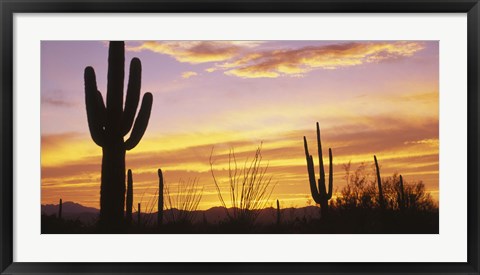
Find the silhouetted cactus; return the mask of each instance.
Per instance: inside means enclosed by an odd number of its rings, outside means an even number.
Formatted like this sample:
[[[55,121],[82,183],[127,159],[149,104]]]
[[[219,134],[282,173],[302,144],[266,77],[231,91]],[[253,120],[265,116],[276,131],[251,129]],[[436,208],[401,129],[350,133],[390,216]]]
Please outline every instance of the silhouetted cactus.
[[[59,203],[58,218],[61,219],[62,219],[62,198],[61,200],[60,198]]]
[[[164,185],[163,178],[163,174],[161,169],[158,169],[159,184],[158,199],[158,203],[157,222],[158,226],[161,226],[163,222],[163,214],[164,202],[163,193]]]
[[[313,156],[309,154],[307,141],[304,135],[304,146],[307,163],[307,167],[309,179],[311,193],[314,201],[321,206],[321,216],[325,218],[328,214],[328,201],[332,198],[333,182],[332,150],[329,147],[329,176],[328,193],[325,185],[325,174],[324,170],[322,149],[321,144],[319,123],[317,121],[316,125],[317,129],[317,141],[319,161],[320,178],[318,180],[318,188],[317,190],[314,168]]]
[[[133,177],[132,172],[129,168],[128,172],[127,181],[127,186],[126,205],[126,219],[127,225],[131,225],[132,221],[132,217],[133,199]]]
[[[399,190],[400,188],[398,195],[398,202],[400,210],[404,210],[405,206],[405,195],[404,190],[403,179],[402,175],[400,175],[399,186]]]
[[[131,150],[139,143],[147,127],[151,110],[153,98],[151,93],[145,93],[137,118],[135,118],[140,96],[141,80],[141,62],[137,57],[131,60],[125,107],[123,103],[124,85],[124,65],[125,61],[124,52],[124,42],[115,41],[110,43],[109,47],[107,92],[105,105],[101,94],[97,88],[95,73],[93,67],[87,67],[84,74],[85,86],[85,97],[88,123],[91,136],[94,142],[101,147],[103,152],[101,181],[100,214],[101,224],[113,229],[121,226],[124,218],[125,194],[125,156],[126,150]],[[125,142],[123,137],[132,129],[130,136]]]
[[[138,203],[138,206],[137,219],[138,226],[141,226],[141,203]]]
[[[376,170],[377,181],[379,192],[379,202],[380,206],[382,209],[385,208],[385,200],[383,195],[382,184],[380,173],[380,171],[377,159],[375,155],[374,154],[374,158]]]
[[[278,198],[276,202],[277,206],[277,225],[279,226],[281,222],[281,218],[280,205]]]

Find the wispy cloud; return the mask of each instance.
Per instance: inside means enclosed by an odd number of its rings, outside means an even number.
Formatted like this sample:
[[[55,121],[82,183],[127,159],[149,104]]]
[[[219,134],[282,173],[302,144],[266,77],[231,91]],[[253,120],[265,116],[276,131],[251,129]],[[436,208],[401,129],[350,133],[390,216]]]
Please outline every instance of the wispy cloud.
[[[356,66],[368,63],[381,62],[387,60],[391,60],[411,56],[425,47],[422,43],[412,42],[355,42],[322,46],[311,46],[298,49],[275,50],[258,53],[253,53],[239,58],[234,61],[217,65],[217,67],[227,69],[224,74],[245,78],[274,78],[282,76],[298,76],[309,72],[315,69],[336,69],[346,67]]]
[[[183,72],[181,76],[183,77],[181,78],[187,79],[198,75],[199,74],[193,71],[185,71],[187,72]]]
[[[180,62],[195,64],[217,62],[211,67],[206,69],[207,72],[222,71],[227,75],[245,78],[275,78],[285,76],[298,77],[316,69],[335,69],[360,65],[370,63],[376,63],[411,56],[425,47],[424,43],[411,41],[383,42],[347,42],[335,44],[314,46],[307,46],[299,48],[275,49],[267,50],[259,46],[262,42],[239,41],[149,41],[136,45],[130,45],[126,48],[131,51],[149,50],[157,53],[170,55]]]
[[[239,55],[243,49],[253,48],[262,42],[238,41],[148,41],[142,43],[139,45],[127,45],[127,50],[134,51],[150,50],[157,53],[169,55],[175,58],[177,61],[194,64],[225,61],[233,58]]]
[[[65,92],[64,92],[60,90],[53,90],[55,91],[50,91],[47,93],[43,93],[41,97],[41,101],[42,105],[47,105],[57,107],[72,107],[76,105],[77,104],[73,102],[65,99]]]
[[[334,154],[335,185],[340,191],[344,183],[343,179],[344,175],[343,165],[351,161],[355,168],[359,163],[373,164],[373,153],[380,157],[384,175],[388,175],[399,171],[410,180],[424,180],[430,188],[436,189],[438,180],[438,145],[430,143],[439,140],[434,121],[424,127],[413,128],[409,131],[403,131],[408,122],[399,120],[394,123],[386,118],[381,123],[361,133],[348,131],[349,126],[322,129],[322,140],[324,144],[324,157],[325,159],[327,147],[332,147]],[[155,193],[156,171],[160,167],[164,170],[166,179],[169,184],[179,179],[198,178],[201,186],[205,187],[205,192],[215,192],[210,173],[209,157],[213,149],[214,169],[222,183],[226,183],[228,179],[229,154],[233,148],[239,164],[251,157],[259,143],[246,138],[225,142],[213,142],[193,134],[188,134],[184,137],[196,142],[188,146],[173,148],[165,147],[167,140],[182,140],[182,136],[163,136],[155,139],[156,146],[148,148],[148,152],[131,152],[127,159],[127,167],[133,170],[139,194],[151,194]],[[308,129],[286,132],[264,140],[262,155],[270,173],[275,176],[275,181],[279,183],[274,193],[277,197],[281,193],[288,194],[295,192],[309,195],[302,136],[306,135],[310,146],[316,150],[314,125]],[[101,156],[79,156],[72,153],[70,161],[49,166],[42,162],[42,186],[50,188],[44,189],[45,198],[58,199],[58,192],[65,194],[66,190],[89,190],[92,197],[98,198],[98,188],[100,180]],[[201,207],[208,207],[216,204],[216,196],[206,197]],[[78,192],[68,195],[75,201],[83,200]],[[67,147],[73,141],[67,138],[57,140]],[[383,129],[389,120],[397,129]],[[163,144],[161,149],[158,144]],[[420,142],[408,142],[414,140]]]
[[[439,141],[438,138],[436,139],[429,138],[431,139],[426,139],[410,141],[405,141],[404,143],[405,145],[412,144],[423,144],[428,145],[437,146],[439,145]]]

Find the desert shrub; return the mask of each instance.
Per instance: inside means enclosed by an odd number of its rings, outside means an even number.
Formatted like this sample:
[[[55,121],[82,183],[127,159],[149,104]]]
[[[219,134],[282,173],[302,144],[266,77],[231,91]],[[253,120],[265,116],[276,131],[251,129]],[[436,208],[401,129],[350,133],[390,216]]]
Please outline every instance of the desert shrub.
[[[336,201],[336,207],[340,209],[376,209],[380,207],[377,184],[373,172],[368,170],[366,165],[362,162],[352,174],[351,169],[351,163],[344,165],[346,185],[342,189],[339,196]],[[389,177],[382,178],[382,187],[386,210],[392,210],[394,211],[403,209],[411,211],[433,211],[438,207],[428,192],[426,192],[424,183],[420,181],[409,183],[403,179],[403,196],[399,175],[396,173]]]
[[[354,208],[363,208],[367,209],[376,207],[378,204],[378,198],[375,183],[372,179],[372,173],[368,172],[366,166],[363,162],[357,167],[353,173],[351,171],[351,162],[343,166],[346,172],[344,178],[347,184],[341,189],[340,196],[337,197],[336,204],[337,208],[351,209]]]
[[[229,222],[239,226],[251,226],[257,218],[261,210],[267,207],[269,202],[270,196],[276,184],[272,184],[272,177],[267,175],[268,164],[264,166],[262,163],[261,146],[259,146],[256,151],[253,158],[250,163],[246,159],[243,167],[239,167],[233,148],[229,153],[228,160],[228,181],[226,184],[219,181],[215,175],[213,167],[214,163],[212,159],[213,153],[213,148],[210,158],[210,162],[211,172],[220,202],[225,209]],[[228,192],[226,192],[220,187],[227,185]],[[225,200],[229,197],[229,203]]]
[[[164,190],[166,198],[166,213],[165,217],[167,222],[173,224],[192,224],[196,215],[196,211],[203,195],[203,187],[198,187],[198,178],[190,179],[185,181],[181,179],[179,181],[176,185],[176,190],[173,190],[171,185],[165,184]]]

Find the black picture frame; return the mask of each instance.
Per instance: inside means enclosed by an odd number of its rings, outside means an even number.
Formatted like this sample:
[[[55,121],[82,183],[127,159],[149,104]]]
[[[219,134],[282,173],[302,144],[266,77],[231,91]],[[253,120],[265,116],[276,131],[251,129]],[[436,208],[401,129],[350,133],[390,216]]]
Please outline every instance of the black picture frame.
[[[479,274],[479,232],[478,228],[479,216],[479,155],[479,119],[480,115],[479,86],[479,19],[480,5],[478,0],[370,0],[366,1],[354,0],[226,0],[123,0],[119,1],[101,0],[0,0],[1,20],[1,70],[0,117],[1,122],[0,153],[1,157],[0,174],[1,178],[0,189],[1,202],[0,227],[0,242],[1,246],[0,269],[1,274],[55,274],[77,273],[82,274],[115,274],[119,273],[146,274],[215,274],[219,273],[242,274],[314,274],[370,274],[374,273],[417,274]],[[293,13],[421,13],[467,13],[468,37],[468,198],[468,250],[466,263],[299,263],[35,263],[13,262],[13,183],[13,146],[14,142],[13,129],[13,17],[14,13],[134,13],[168,13],[176,12],[183,13]]]

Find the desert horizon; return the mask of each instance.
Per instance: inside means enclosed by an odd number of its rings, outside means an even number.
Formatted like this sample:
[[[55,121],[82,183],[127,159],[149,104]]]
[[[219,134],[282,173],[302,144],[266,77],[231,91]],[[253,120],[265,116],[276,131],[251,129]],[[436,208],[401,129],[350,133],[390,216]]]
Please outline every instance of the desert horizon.
[[[396,210],[403,209],[403,192],[412,192],[438,210],[439,190],[439,74],[438,41],[127,41],[113,51],[110,43],[103,41],[41,41],[41,205],[57,204],[60,199],[99,209],[113,208],[121,217],[139,204],[147,206],[145,213],[157,212],[160,205],[169,210],[189,199],[186,210],[207,210],[214,207],[235,208],[244,189],[245,181],[251,177],[252,199],[250,210],[273,208],[301,208],[318,205],[322,212],[331,205],[333,213],[348,204],[353,193],[368,197],[368,207]],[[119,192],[114,206],[101,199],[102,194]],[[122,136],[117,138],[109,127],[121,127]],[[111,153],[121,139],[123,153]],[[118,190],[103,183],[124,182]],[[121,92],[113,98],[113,88]],[[100,109],[108,111],[102,119]],[[120,109],[110,107],[119,103]],[[319,194],[315,195],[312,184]]]

